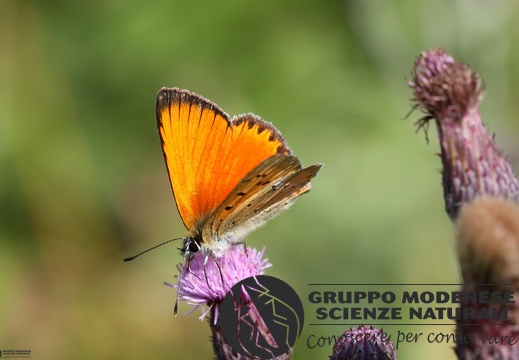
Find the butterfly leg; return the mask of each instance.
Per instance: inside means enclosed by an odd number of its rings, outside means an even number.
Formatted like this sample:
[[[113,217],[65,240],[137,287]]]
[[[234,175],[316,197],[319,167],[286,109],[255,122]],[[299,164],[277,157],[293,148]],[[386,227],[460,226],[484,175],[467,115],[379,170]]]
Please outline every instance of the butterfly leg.
[[[174,309],[174,315],[176,316],[178,312],[178,306],[180,294],[182,283],[184,276],[184,269],[185,267],[188,272],[189,270],[190,256],[187,252],[184,256],[180,270],[179,280],[178,284],[176,297]]]
[[[182,265],[180,268],[180,276],[178,280],[177,295],[176,299],[175,300],[175,307],[173,311],[173,315],[177,316],[178,308],[178,301],[180,298],[180,290],[182,287],[182,282],[184,279],[184,269],[186,269],[186,273],[190,273],[198,279],[200,279],[200,277],[190,270],[191,261],[193,258],[193,254],[188,251],[187,251],[185,252],[184,253],[184,258],[182,261]],[[204,270],[205,268],[205,261],[204,263]],[[207,275],[206,278],[207,280]]]
[[[248,257],[248,252],[246,244],[244,241],[239,241],[241,242],[232,243],[232,245],[239,245],[243,244],[244,251],[247,257]]]
[[[222,270],[216,257],[212,252],[211,254],[207,254],[204,260],[203,267],[204,265],[204,272],[207,285],[210,287],[207,276],[206,267],[207,264],[210,256],[211,256],[219,271],[220,277],[222,282],[222,286],[224,286],[224,282]]]
[[[223,276],[222,270],[217,259],[213,253],[212,255],[213,259],[217,266],[220,274],[222,285],[223,288],[225,286]]]
[[[195,277],[200,280],[200,277],[196,274],[190,270],[190,265],[193,255],[190,255],[188,260],[187,261],[187,267],[186,271]]]

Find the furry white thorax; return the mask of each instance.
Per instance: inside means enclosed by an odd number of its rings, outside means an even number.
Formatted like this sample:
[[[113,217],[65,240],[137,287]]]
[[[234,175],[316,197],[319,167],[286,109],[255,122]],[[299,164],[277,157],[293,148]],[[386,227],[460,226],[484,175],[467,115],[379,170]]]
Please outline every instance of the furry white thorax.
[[[199,252],[206,256],[211,254],[212,253],[216,258],[220,258],[224,253],[230,246],[232,243],[229,242],[222,239],[215,239],[209,243],[205,243],[200,246],[200,248]]]

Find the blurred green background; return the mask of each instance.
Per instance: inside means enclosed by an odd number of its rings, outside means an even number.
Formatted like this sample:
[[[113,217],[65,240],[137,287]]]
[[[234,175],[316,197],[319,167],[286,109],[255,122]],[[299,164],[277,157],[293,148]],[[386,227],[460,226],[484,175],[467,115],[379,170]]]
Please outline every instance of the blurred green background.
[[[406,84],[415,56],[429,47],[440,46],[472,66],[485,77],[487,93],[482,116],[515,166],[519,161],[519,148],[515,134],[519,134],[519,11],[514,1],[393,1],[371,0],[343,1],[158,1],[134,2],[110,0],[88,2],[57,0],[40,1],[2,0],[0,10],[0,349],[31,348],[33,359],[143,359],[212,359],[208,323],[197,320],[199,313],[173,318],[174,291],[161,283],[173,282],[180,256],[175,246],[165,246],[129,264],[120,259],[170,238],[186,235],[176,210],[158,140],[154,116],[155,96],[161,86],[186,88],[212,100],[230,114],[252,112],[275,124],[303,164],[325,163],[309,194],[299,199],[294,207],[246,239],[249,246],[267,247],[266,255],[274,266],[266,273],[283,279],[294,287],[306,303],[310,283],[450,283],[459,281],[452,240],[452,226],[444,213],[436,132],[431,126],[429,146],[412,125],[421,115],[415,112],[402,121],[410,109],[411,93]],[[398,359],[454,359],[452,345],[421,344],[401,346]],[[328,336],[341,333],[346,329],[306,327],[296,347],[294,359],[327,359],[332,347],[308,350],[305,341],[310,334]],[[453,331],[453,327],[392,327],[386,331]],[[181,313],[190,308],[182,302]]]

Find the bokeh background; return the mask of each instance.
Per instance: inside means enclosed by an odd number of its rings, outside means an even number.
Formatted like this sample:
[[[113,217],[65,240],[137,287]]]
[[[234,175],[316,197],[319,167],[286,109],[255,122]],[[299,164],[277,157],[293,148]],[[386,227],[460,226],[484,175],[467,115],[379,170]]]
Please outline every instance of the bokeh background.
[[[33,359],[204,359],[213,358],[208,323],[198,320],[199,313],[173,318],[174,291],[162,282],[175,282],[176,264],[182,260],[174,245],[165,246],[129,264],[120,260],[172,237],[184,236],[186,232],[176,211],[159,144],[154,117],[155,95],[162,86],[187,88],[216,102],[229,114],[252,112],[275,124],[304,164],[325,163],[309,194],[299,199],[293,208],[247,238],[248,246],[267,247],[266,255],[274,266],[266,272],[291,284],[306,302],[310,283],[454,283],[459,281],[452,240],[452,227],[443,209],[436,132],[431,126],[428,146],[422,133],[416,134],[413,124],[422,114],[415,112],[409,116],[411,93],[406,84],[415,57],[423,50],[439,45],[483,74],[487,87],[482,116],[513,164],[518,166],[519,102],[519,10],[515,1],[384,1],[380,0],[330,1],[130,1],[1,0],[0,11],[0,349],[31,348]],[[454,359],[452,345],[419,343],[400,346],[399,359]],[[327,359],[332,346],[310,350],[305,346],[308,335],[327,336],[344,332],[343,327],[307,327],[296,346],[294,359]],[[453,327],[390,327],[386,331],[451,332]],[[181,313],[190,308],[182,302]]]

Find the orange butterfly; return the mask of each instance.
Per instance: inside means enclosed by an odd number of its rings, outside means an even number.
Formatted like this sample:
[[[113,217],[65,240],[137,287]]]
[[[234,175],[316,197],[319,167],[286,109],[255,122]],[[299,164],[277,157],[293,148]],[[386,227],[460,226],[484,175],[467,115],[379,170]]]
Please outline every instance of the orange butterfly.
[[[179,214],[189,231],[183,241],[182,254],[186,257],[199,251],[219,258],[231,244],[240,243],[247,234],[288,208],[297,197],[309,191],[311,186],[309,180],[316,176],[322,165],[318,163],[303,169],[297,157],[293,156],[280,133],[273,125],[250,113],[231,118],[215,104],[204,98],[189,91],[175,88],[162,88],[157,95],[156,114],[163,152]]]

